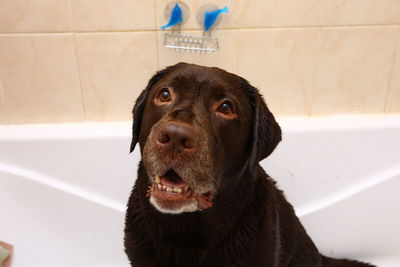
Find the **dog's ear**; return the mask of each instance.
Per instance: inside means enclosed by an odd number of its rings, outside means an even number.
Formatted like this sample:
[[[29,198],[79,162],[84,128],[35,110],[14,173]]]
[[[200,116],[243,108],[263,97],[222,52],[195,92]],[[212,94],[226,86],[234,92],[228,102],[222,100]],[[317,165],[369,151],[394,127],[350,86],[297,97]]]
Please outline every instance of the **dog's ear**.
[[[158,72],[150,79],[146,87],[141,93],[137,99],[134,106],[132,113],[133,113],[132,138],[130,148],[130,152],[131,154],[134,150],[139,138],[142,118],[145,105],[147,97],[149,93],[153,86],[169,72],[174,66],[170,66],[166,68],[165,69]]]
[[[250,158],[250,171],[253,172],[256,164],[271,154],[274,150],[282,138],[281,133],[281,129],[279,125],[276,121],[273,115],[269,110],[262,96],[256,88],[252,86],[246,81],[250,94],[250,99],[252,107],[253,119],[253,134],[252,132],[253,142],[251,147]]]
[[[134,150],[139,137],[141,122],[142,117],[145,104],[145,101],[147,97],[148,91],[146,87],[145,91],[144,89],[139,96],[136,101],[132,112],[133,114],[132,135],[131,143],[130,148],[130,152],[131,154]]]

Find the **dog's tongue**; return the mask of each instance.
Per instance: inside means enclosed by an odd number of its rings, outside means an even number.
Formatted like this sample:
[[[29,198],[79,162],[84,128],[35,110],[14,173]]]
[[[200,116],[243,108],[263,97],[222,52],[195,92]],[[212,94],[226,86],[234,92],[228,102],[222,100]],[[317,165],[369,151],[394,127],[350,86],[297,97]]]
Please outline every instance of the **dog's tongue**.
[[[160,179],[161,184],[167,186],[177,188],[184,188],[189,185],[179,177],[174,174],[168,174],[170,175],[161,176]],[[191,198],[196,199],[199,210],[203,210],[212,207],[212,203],[209,196],[207,196],[200,194],[195,194],[191,193],[187,192],[189,193],[184,197]]]

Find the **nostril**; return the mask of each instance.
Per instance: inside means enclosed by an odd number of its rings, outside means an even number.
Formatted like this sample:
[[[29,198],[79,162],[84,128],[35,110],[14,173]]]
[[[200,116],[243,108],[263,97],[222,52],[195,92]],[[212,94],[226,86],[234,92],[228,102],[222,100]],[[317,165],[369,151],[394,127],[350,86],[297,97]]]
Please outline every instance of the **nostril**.
[[[164,133],[159,133],[157,140],[159,143],[164,144],[169,143],[171,139],[169,135]]]
[[[191,149],[195,147],[195,143],[193,139],[187,138],[185,138],[181,140],[181,143],[185,149]]]
[[[155,142],[158,146],[166,151],[170,150],[172,152],[181,153],[185,151],[193,153],[196,149],[199,144],[194,131],[191,127],[183,124],[173,123],[167,123],[159,127],[155,136]]]

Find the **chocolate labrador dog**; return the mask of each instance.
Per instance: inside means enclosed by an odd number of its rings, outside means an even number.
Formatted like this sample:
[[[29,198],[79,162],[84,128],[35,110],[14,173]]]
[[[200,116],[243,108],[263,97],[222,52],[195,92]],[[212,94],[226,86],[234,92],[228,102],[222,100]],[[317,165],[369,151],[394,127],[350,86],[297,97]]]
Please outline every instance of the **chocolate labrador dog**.
[[[139,142],[142,158],[139,165],[138,176],[128,203],[125,230],[125,250],[132,265],[138,267],[155,267],[240,266],[253,267],[257,266],[326,267],[332,266],[364,267],[372,265],[344,259],[333,259],[321,255],[296,216],[292,206],[287,202],[282,191],[277,188],[274,180],[269,177],[258,163],[271,154],[281,139],[281,130],[258,91],[243,78],[220,69],[180,63],[155,74],[137,100],[133,110],[133,129],[131,152]]]

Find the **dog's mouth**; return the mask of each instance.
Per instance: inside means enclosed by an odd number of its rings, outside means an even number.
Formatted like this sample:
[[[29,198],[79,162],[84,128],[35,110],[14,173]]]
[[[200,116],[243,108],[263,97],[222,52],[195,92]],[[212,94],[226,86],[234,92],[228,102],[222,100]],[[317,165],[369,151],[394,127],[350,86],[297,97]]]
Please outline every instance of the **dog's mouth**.
[[[172,169],[169,169],[166,173],[160,176],[155,175],[153,183],[149,187],[147,196],[149,196],[151,201],[161,212],[170,213],[174,213],[189,212],[199,210],[204,210],[213,206],[212,199],[215,193],[211,190],[204,193],[196,193],[190,186],[179,174]]]

